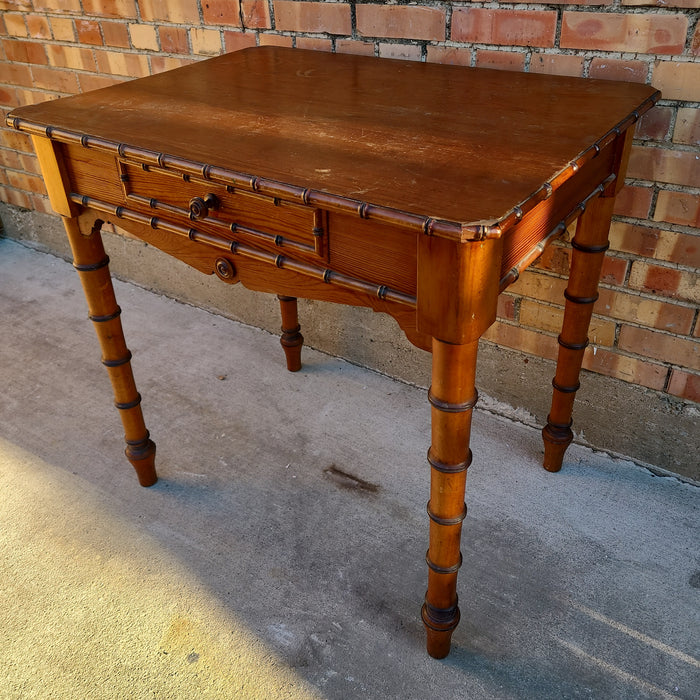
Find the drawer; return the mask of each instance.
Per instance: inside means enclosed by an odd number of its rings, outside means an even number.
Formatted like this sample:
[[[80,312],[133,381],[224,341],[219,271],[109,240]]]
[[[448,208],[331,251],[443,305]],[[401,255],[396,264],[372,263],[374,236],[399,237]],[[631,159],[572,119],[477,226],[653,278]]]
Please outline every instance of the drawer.
[[[327,214],[322,210],[238,189],[186,174],[180,174],[152,166],[118,160],[119,175],[129,208],[178,223],[219,234],[229,240],[243,242],[261,249],[308,260],[327,260]]]

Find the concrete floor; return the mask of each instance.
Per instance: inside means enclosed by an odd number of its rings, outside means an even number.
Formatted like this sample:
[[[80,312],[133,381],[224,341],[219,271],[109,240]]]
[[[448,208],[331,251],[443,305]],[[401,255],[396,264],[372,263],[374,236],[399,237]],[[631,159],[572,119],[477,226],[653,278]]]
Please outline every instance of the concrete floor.
[[[452,655],[442,662],[427,658],[419,612],[426,582],[428,404],[424,391],[306,348],[302,373],[287,374],[276,337],[122,283],[115,284],[146,419],[158,447],[159,483],[143,490],[123,455],[122,432],[76,276],[68,263],[0,238],[0,633],[2,698],[399,698],[697,698],[700,693],[700,562],[697,487],[573,445],[562,473],[542,471],[539,432],[481,411],[476,412],[460,581],[462,621],[454,635]]]

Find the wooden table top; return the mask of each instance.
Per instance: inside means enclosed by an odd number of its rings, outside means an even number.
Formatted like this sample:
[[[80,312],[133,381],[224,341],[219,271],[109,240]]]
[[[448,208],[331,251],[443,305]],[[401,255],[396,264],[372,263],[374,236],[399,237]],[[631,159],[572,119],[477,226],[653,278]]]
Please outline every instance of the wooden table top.
[[[13,110],[7,122],[34,133],[46,127],[173,156],[188,161],[339,198],[465,225],[502,220],[514,206],[528,202],[547,182],[557,187],[577,169],[571,163],[591,155],[594,145],[609,137],[616,127],[626,128],[658,99],[659,92],[645,85],[392,60],[263,46],[228,54],[171,71],[84,94]]]

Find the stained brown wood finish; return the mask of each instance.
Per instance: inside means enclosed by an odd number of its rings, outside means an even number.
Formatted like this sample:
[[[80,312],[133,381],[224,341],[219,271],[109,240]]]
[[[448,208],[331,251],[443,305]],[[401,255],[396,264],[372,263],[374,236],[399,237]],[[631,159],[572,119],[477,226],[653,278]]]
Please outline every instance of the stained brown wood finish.
[[[552,409],[544,432],[546,469],[558,470],[571,437],[571,414],[614,198],[622,184],[633,124],[660,96],[648,86],[397,61],[268,47],[242,51],[91,93],[14,110],[7,118],[8,124],[33,136],[52,205],[64,218],[125,426],[129,456],[145,486],[155,480],[152,445],[144,425],[97,227],[89,228],[97,217],[107,219],[204,273],[280,296],[283,339],[289,370],[299,370],[301,345],[296,298],[301,297],[369,307],[393,315],[412,343],[433,352],[431,415],[428,586],[422,613],[431,656],[445,657],[459,617],[456,582],[459,565],[472,409],[476,401],[475,376],[478,339],[495,319],[497,297],[579,214]]]
[[[156,448],[145,425],[140,405],[141,397],[136,388],[130,363],[131,354],[126,345],[120,318],[121,310],[116,301],[108,267],[109,259],[105,252],[100,233],[102,221],[98,219],[87,237],[81,232],[76,218],[64,218],[64,224],[73,255],[75,268],[78,272],[88,304],[89,318],[93,323],[102,351],[102,363],[107,369],[114,393],[115,405],[119,411],[125,432],[126,456],[136,471],[139,482],[142,486],[150,486],[158,481],[154,465]]]
[[[287,369],[292,372],[300,371],[302,365],[301,360],[301,350],[304,338],[300,332],[300,325],[298,319],[298,309],[297,298],[280,295],[277,296],[280,303],[282,322],[280,343],[285,353],[287,365]]]
[[[476,359],[478,338],[465,344],[455,345],[434,339],[433,344],[432,383],[429,393],[432,415],[431,428],[432,442],[428,455],[431,472],[430,498],[427,508],[430,519],[430,544],[426,557],[428,568],[428,587],[422,614],[427,633],[428,651],[434,658],[443,658],[449,653],[451,636],[460,619],[456,590],[457,574],[462,562],[460,547],[462,523],[466,516],[465,491],[467,469],[471,463],[470,436],[472,412],[477,400],[475,384]]]

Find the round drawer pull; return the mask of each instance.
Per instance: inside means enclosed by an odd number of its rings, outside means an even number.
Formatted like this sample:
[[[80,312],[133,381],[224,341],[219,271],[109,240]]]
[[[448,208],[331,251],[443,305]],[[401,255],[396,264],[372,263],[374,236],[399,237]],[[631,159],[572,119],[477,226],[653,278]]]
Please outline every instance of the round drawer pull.
[[[221,257],[216,259],[215,264],[215,271],[218,277],[223,280],[229,282],[233,281],[236,277],[236,271],[234,265],[226,258]]]
[[[202,197],[194,197],[189,201],[190,218],[194,220],[202,219],[207,217],[210,209],[216,209],[219,205],[219,201],[215,194],[209,193]]]

